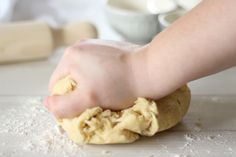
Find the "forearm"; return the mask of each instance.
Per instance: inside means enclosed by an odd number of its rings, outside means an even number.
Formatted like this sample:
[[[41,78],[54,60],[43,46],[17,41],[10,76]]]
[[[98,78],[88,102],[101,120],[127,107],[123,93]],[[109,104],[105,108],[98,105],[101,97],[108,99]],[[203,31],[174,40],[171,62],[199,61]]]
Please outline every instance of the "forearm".
[[[157,98],[163,96],[158,92],[160,91],[166,94],[172,90],[177,88],[189,81],[208,75],[215,73],[235,65],[236,61],[236,1],[232,0],[204,0],[202,3],[185,16],[177,21],[170,27],[156,36],[154,40],[149,44],[141,56],[144,58],[141,62],[147,65],[147,69],[146,78],[149,78],[147,84],[153,84],[148,88],[152,88],[151,93],[147,94]],[[170,87],[165,89],[165,85]]]

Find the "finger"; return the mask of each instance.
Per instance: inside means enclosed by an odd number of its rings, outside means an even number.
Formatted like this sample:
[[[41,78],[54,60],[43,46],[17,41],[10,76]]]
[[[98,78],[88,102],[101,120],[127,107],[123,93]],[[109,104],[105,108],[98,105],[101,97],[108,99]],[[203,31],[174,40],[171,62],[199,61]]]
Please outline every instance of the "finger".
[[[47,107],[49,111],[53,113],[56,117],[61,118],[71,118],[75,117],[79,115],[85,110],[91,106],[89,105],[84,104],[80,101],[80,97],[77,97],[79,96],[74,94],[76,93],[72,93],[67,95],[61,96],[51,96],[46,99],[48,100],[45,100],[45,107]]]
[[[48,96],[46,97],[45,97],[43,101],[43,105],[48,109],[48,102],[49,96]]]
[[[54,86],[56,82],[64,77],[65,77],[72,74],[72,71],[76,71],[74,70],[76,66],[75,65],[76,60],[73,59],[75,59],[75,55],[74,55],[77,50],[75,48],[71,47],[70,47],[66,49],[58,65],[54,71],[50,79],[49,84],[49,92],[52,93],[53,86]]]
[[[51,77],[49,81],[49,85],[48,89],[51,94],[53,90],[54,85],[55,87],[56,82],[57,82],[61,79],[69,75],[70,73],[70,72],[69,68],[65,66],[66,67],[60,67],[56,68]]]

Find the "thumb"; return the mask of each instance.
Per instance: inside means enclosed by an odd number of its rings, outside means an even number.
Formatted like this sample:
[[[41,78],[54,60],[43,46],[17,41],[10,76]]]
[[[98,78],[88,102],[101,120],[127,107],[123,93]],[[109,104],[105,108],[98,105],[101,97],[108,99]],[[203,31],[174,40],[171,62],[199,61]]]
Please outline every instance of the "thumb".
[[[71,93],[66,95],[58,96],[51,96],[47,97],[44,101],[44,106],[58,118],[72,118],[77,116],[89,107],[89,106],[80,102],[80,97],[73,92]]]

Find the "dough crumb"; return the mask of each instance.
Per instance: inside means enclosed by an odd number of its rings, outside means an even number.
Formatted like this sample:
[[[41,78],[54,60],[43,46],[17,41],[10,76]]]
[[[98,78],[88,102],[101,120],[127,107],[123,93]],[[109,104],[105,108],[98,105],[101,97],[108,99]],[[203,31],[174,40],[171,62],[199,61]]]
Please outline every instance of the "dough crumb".
[[[211,135],[207,136],[208,141],[209,140],[212,140],[216,138],[216,136],[212,135]]]
[[[55,129],[58,134],[63,134],[65,132],[61,126],[57,125],[56,124]]]
[[[107,150],[103,150],[102,153],[104,155],[113,153],[111,151]]]

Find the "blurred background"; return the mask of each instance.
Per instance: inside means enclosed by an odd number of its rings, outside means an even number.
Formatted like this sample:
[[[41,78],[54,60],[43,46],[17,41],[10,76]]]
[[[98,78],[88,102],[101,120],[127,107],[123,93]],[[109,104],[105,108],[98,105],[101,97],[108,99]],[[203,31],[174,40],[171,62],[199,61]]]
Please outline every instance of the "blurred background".
[[[150,42],[154,36],[167,27],[177,19],[185,14],[200,2],[200,0],[0,0],[0,95],[47,95],[47,87],[49,78],[65,48],[69,45],[83,38],[97,38],[109,40],[126,41],[139,44],[144,44]],[[233,82],[236,78],[236,70],[232,68],[221,73],[189,83],[193,94],[208,95],[221,95],[234,94],[236,89],[232,87]]]
[[[99,38],[105,39],[120,40],[124,40],[126,39],[112,29],[109,25],[111,22],[110,16],[121,16],[113,20],[119,20],[119,18],[130,16],[131,12],[138,14],[161,14],[173,11],[174,10],[180,10],[181,8],[185,10],[189,10],[201,1],[199,0],[135,0],[96,0],[97,1],[91,0],[39,0],[0,0],[0,22],[2,23],[18,21],[41,20],[47,22],[50,26],[55,27],[65,24],[69,22],[80,21],[89,21],[96,25],[99,32]],[[159,21],[157,18],[155,22]],[[115,15],[109,15],[111,14],[117,14]],[[129,25],[131,24],[129,20]]]

